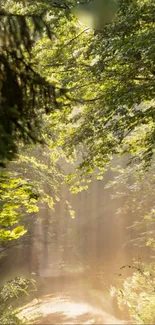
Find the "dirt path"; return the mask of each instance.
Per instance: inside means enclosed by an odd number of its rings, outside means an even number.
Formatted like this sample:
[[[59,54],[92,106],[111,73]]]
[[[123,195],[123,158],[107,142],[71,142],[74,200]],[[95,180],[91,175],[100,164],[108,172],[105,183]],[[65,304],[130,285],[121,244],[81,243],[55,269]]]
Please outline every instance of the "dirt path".
[[[78,324],[124,324],[125,322],[112,316],[106,309],[104,311],[104,300],[102,306],[97,307],[98,303],[93,302],[93,298],[90,303],[90,299],[86,297],[80,299],[79,294],[77,291],[69,293],[64,292],[41,296],[39,299],[35,299],[21,310],[19,314],[20,317],[25,319],[27,324],[57,324],[61,325]]]

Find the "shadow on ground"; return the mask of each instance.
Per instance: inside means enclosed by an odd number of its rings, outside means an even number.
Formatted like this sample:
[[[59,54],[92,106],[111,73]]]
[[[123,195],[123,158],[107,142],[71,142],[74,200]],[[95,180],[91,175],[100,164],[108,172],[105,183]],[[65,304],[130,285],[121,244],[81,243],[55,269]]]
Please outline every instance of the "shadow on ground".
[[[93,303],[93,299],[90,303],[89,295],[84,297],[80,301],[80,295],[77,290],[77,292],[68,293],[64,292],[41,296],[39,299],[35,299],[30,303],[25,306],[20,310],[19,315],[20,318],[25,320],[27,324],[38,324],[42,325],[49,324],[57,325],[82,324],[124,324],[125,322],[115,317],[109,312],[104,307],[104,300],[102,306],[97,306],[97,304]],[[75,297],[77,293],[77,298]]]
[[[56,312],[56,313],[51,314],[46,317],[45,317],[41,320],[35,322],[35,324],[65,324],[67,325],[72,324],[97,324],[99,320],[95,319],[94,318],[90,313],[86,313],[82,315],[74,317],[69,317],[60,312]]]

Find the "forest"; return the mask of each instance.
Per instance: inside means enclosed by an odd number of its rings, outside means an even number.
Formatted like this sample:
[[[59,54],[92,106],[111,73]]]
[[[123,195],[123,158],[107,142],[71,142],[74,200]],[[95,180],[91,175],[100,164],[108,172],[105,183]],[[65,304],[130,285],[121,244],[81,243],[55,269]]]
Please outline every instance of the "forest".
[[[155,324],[155,222],[155,168],[155,0],[0,0],[0,324],[68,324]]]

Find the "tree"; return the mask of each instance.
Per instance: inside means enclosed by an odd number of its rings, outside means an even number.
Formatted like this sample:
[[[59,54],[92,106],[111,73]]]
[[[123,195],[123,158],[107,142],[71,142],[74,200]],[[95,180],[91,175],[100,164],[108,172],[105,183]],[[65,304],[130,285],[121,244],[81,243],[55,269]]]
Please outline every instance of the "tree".
[[[32,271],[37,273],[38,269],[38,252],[36,248],[36,243],[42,242],[44,246],[44,236],[40,237],[40,233],[36,234],[38,221],[40,219],[45,221],[49,218],[49,223],[53,221],[47,210],[53,211],[55,202],[59,200],[59,190],[64,174],[58,163],[59,153],[54,150],[50,151],[49,149],[44,150],[41,146],[32,147],[24,151],[20,150],[20,154],[10,163],[0,175],[1,184],[0,189],[1,211],[0,212],[0,242],[1,274],[1,283],[6,279],[16,272],[18,273],[21,266],[24,266],[24,271],[29,277],[32,276]],[[16,315],[13,311],[15,307],[14,305],[7,311],[7,304],[12,297],[10,291],[7,292],[7,302],[3,296],[6,291],[2,290],[2,296],[3,300],[0,310],[1,323],[11,321],[17,322]],[[10,287],[18,298],[18,290],[29,294],[29,287],[19,287],[23,283],[28,284],[27,279],[13,279],[9,282],[5,284],[5,288]],[[42,233],[46,233],[51,231],[51,239],[54,235],[53,227],[47,228],[47,224],[42,222]],[[35,213],[39,211],[42,207],[40,215]],[[7,268],[5,263],[7,260]],[[16,305],[19,302],[15,301]]]
[[[38,8],[30,6],[29,12],[27,4],[31,5],[31,1],[27,2],[24,8],[24,16],[23,21],[27,31],[30,23],[33,31],[37,31],[35,22],[43,16],[45,24],[41,26],[47,26],[47,13],[53,12],[55,20],[52,27],[52,43],[47,45],[52,53],[53,60],[50,65],[54,70],[55,77],[53,78],[43,72],[44,68],[49,66],[48,62],[39,68],[39,76],[45,80],[48,89],[50,83],[53,105],[65,109],[66,120],[64,122],[64,109],[61,117],[63,122],[70,124],[70,130],[65,137],[65,144],[69,155],[73,147],[78,147],[80,143],[84,146],[83,161],[81,165],[87,173],[98,166],[103,172],[113,154],[126,151],[137,154],[136,135],[143,127],[143,135],[139,141],[138,147],[142,149],[139,157],[145,160],[146,164],[150,161],[153,152],[154,132],[154,88],[154,43],[152,39],[154,24],[154,1],[149,2],[136,0],[130,1],[121,0],[119,4],[119,10],[113,22],[105,26],[102,31],[90,31],[83,29],[70,14],[70,9],[75,5],[76,1],[61,2],[57,1],[52,3],[39,1]],[[33,138],[33,130],[39,135],[35,129],[38,124],[30,125],[36,121],[36,114],[41,121],[42,110],[35,110],[33,105],[33,112],[23,132],[25,139]],[[83,107],[80,114],[70,118],[70,112],[77,106]],[[24,60],[28,49],[24,43],[30,44],[30,39],[23,36]],[[66,35],[71,39],[62,47],[65,33],[69,27],[70,34]],[[37,55],[33,60],[33,69],[36,74]],[[130,135],[135,131],[135,139],[130,142]],[[147,102],[148,105],[142,108],[138,105]],[[67,21],[67,26],[62,27],[63,20]],[[76,52],[80,41],[81,51]],[[80,86],[83,79],[87,82]],[[36,37],[32,44],[36,46]],[[72,49],[71,56],[67,49]],[[2,18],[3,27],[6,20]],[[19,32],[18,44],[20,38],[21,32]],[[11,19],[15,18],[11,12]],[[51,112],[50,108],[44,106]],[[33,14],[30,12],[33,7]],[[18,22],[18,31],[20,25]]]
[[[96,31],[94,35],[87,33],[88,37],[88,45],[81,56],[87,58],[81,62],[85,65],[85,71],[83,68],[83,77],[91,79],[92,83],[81,89],[85,92],[80,102],[83,107],[80,115],[70,120],[76,122],[71,128],[68,137],[68,153],[70,154],[74,147],[80,147],[80,143],[84,148],[83,157],[81,166],[85,172],[90,172],[97,167],[103,172],[114,154],[130,153],[138,159],[142,160],[146,168],[151,159],[154,151],[154,82],[155,75],[154,70],[155,61],[154,52],[155,52],[153,39],[155,22],[154,20],[155,6],[154,1],[142,1],[136,0],[128,1],[122,0],[117,14],[115,20],[101,31]],[[81,69],[79,62],[80,54],[78,57],[77,68]]]
[[[33,142],[47,143],[44,149],[44,158],[38,156],[37,150],[42,156],[42,150],[37,148],[21,154],[14,165],[15,167],[9,165],[10,171],[1,172],[0,175],[2,181],[1,188],[1,241],[7,241],[18,238],[27,231],[19,224],[22,216],[38,211],[37,202],[39,196],[42,202],[47,203],[52,209],[54,205],[54,200],[58,199],[58,191],[59,183],[64,176],[57,163],[59,156],[57,149],[51,151],[49,148],[53,146],[55,126],[54,128],[52,124],[52,118],[59,117],[59,104],[57,101],[56,96],[60,99],[60,94],[56,95],[56,85],[52,82],[48,80],[47,76],[40,73],[41,69],[36,66],[33,48],[37,42],[45,38],[49,41],[52,48],[54,42],[53,37],[59,24],[59,18],[62,24],[64,14],[68,12],[68,6],[62,3],[57,2],[39,1],[13,2],[8,0],[7,2],[2,2],[1,17],[0,21],[1,25],[1,67],[2,71],[1,86],[1,95],[2,99],[1,106],[1,125],[2,133],[0,150],[1,156],[0,160],[3,167],[5,164],[5,159],[12,159],[17,151],[20,152],[24,144],[29,144]],[[75,1],[67,1],[70,6],[75,4]],[[49,27],[52,23],[54,25],[53,30]],[[50,190],[48,194],[46,181]],[[28,177],[29,175],[32,179],[32,183]],[[35,188],[33,183],[35,180]],[[16,223],[18,227],[14,226]]]
[[[55,25],[61,14],[68,10],[68,6],[58,1],[19,1],[13,2],[9,0],[7,1],[1,1],[0,20],[0,40],[1,44],[0,51],[0,71],[1,75],[0,82],[0,95],[1,99],[0,106],[0,131],[1,135],[0,146],[0,162],[1,166],[5,166],[5,159],[11,160],[18,149],[18,142],[29,143],[44,142],[41,133],[41,121],[43,115],[53,111],[58,108],[55,89],[55,85],[47,80],[47,78],[40,75],[34,67],[32,57],[32,50],[37,38],[42,35],[47,34],[52,43],[53,32],[52,29],[52,18],[48,21],[47,16],[54,15]]]
[[[124,246],[128,255],[130,251],[132,257],[135,257],[137,255],[141,257],[143,261],[151,261],[154,257],[154,234],[155,230],[154,219],[154,176],[154,157],[153,157],[151,165],[148,171],[143,171],[140,164],[130,164],[123,168],[122,169],[121,164],[116,165],[116,162],[114,161],[111,167],[112,180],[107,183],[105,187],[107,189],[111,192],[111,202],[118,202],[116,212],[115,210],[116,217],[120,220],[122,220],[125,237]]]

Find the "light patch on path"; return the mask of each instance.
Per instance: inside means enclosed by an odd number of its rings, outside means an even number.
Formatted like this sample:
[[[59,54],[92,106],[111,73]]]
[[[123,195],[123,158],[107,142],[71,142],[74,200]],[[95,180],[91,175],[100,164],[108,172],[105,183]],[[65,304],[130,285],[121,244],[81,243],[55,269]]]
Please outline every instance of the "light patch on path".
[[[20,318],[25,319],[27,324],[62,324],[64,325],[75,324],[124,324],[124,322],[114,317],[106,312],[100,308],[94,307],[93,305],[86,302],[77,302],[69,295],[63,294],[48,295],[40,297],[40,300],[35,299],[30,303],[20,310],[19,315]]]

